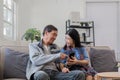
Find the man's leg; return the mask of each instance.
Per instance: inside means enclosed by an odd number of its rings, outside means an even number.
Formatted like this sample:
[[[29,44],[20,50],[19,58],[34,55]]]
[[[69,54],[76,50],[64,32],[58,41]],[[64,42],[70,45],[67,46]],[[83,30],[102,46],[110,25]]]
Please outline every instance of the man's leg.
[[[50,80],[50,78],[46,72],[42,71],[39,71],[35,72],[33,76],[34,80]]]
[[[78,70],[75,70],[71,71],[67,73],[60,72],[55,76],[55,80],[85,80],[85,75],[83,71]]]

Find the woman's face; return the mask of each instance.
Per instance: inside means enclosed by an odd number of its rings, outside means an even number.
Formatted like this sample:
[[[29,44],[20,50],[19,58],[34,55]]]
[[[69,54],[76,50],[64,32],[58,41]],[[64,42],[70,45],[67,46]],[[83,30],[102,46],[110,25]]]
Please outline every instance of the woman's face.
[[[65,35],[65,41],[67,46],[69,46],[73,47],[74,43],[73,39],[68,35]]]

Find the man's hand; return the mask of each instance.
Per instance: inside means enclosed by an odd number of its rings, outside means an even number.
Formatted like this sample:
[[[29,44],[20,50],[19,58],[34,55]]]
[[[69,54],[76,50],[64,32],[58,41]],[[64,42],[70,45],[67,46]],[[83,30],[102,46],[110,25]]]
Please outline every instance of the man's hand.
[[[62,53],[60,55],[60,59],[64,59],[68,56],[66,54]]]
[[[62,72],[67,73],[69,72],[69,69],[65,67],[62,69]]]

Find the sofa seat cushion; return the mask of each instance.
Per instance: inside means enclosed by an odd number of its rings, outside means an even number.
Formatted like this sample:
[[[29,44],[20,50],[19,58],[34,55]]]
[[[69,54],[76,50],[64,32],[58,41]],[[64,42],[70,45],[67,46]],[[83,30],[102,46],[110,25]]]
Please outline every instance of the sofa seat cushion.
[[[26,69],[28,58],[29,58],[28,53],[22,52],[17,51],[9,49],[10,48],[5,48],[5,52],[4,50],[5,54],[5,58],[3,59],[5,59],[4,64],[4,72],[3,76],[4,74],[4,79],[13,78],[17,78],[26,79]]]
[[[117,66],[116,68],[117,63],[115,58],[115,54],[113,50],[98,49],[91,48],[90,51],[90,58],[92,67],[98,72],[104,72],[117,71]]]
[[[11,78],[9,79],[3,79],[6,80],[27,80],[25,79],[14,78]]]

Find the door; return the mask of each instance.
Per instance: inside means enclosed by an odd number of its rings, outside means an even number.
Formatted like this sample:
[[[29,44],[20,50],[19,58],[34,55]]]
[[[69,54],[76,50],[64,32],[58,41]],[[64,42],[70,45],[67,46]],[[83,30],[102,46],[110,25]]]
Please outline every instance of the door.
[[[117,49],[117,30],[118,24],[117,26],[118,22],[117,23],[118,19],[118,16],[117,18],[118,14],[118,6],[117,2],[92,2],[94,3],[90,2],[88,3],[87,4],[87,17],[89,20],[93,20],[95,24],[95,40],[96,46],[109,46],[113,49]]]

